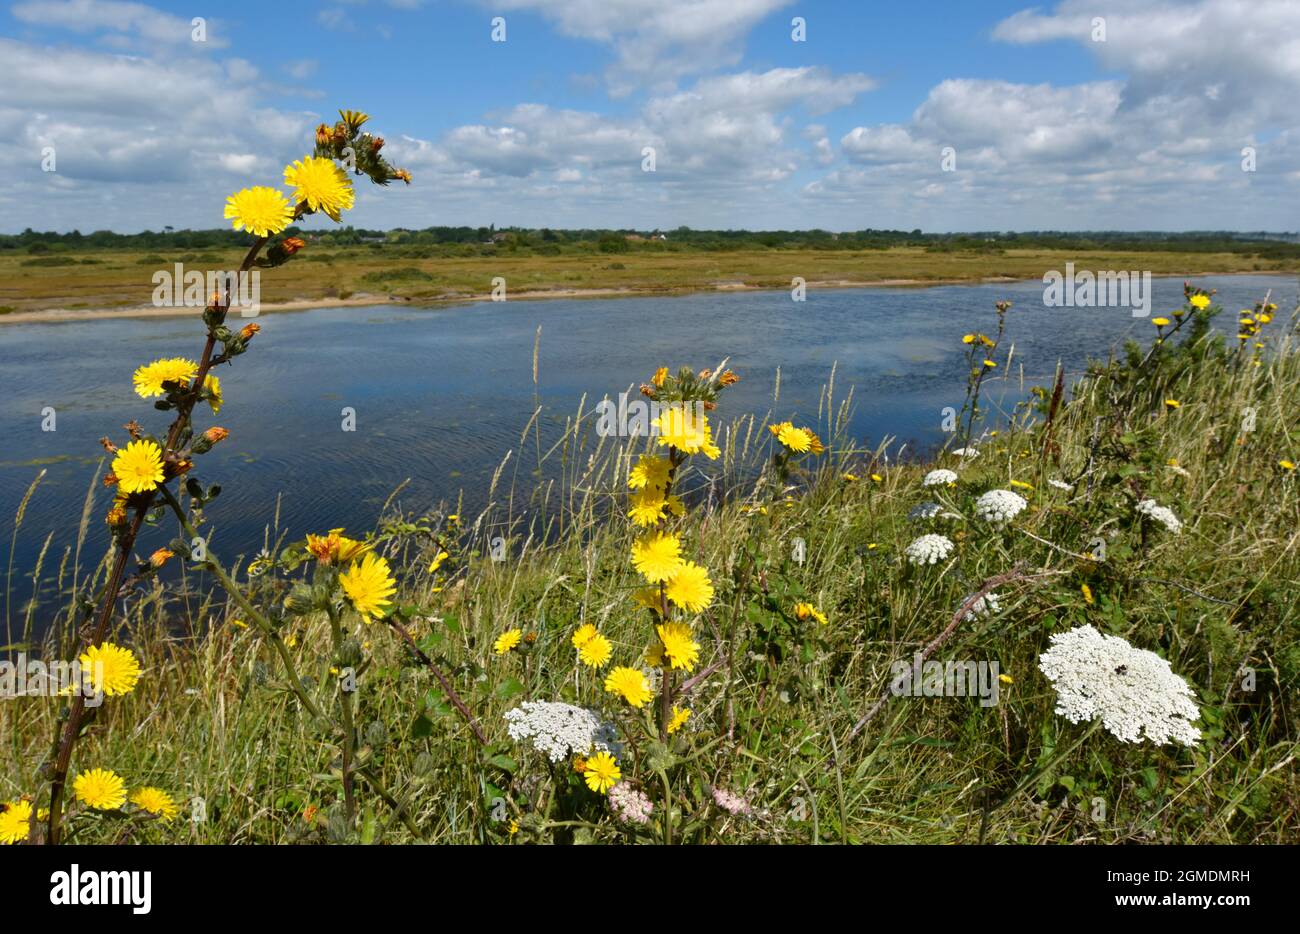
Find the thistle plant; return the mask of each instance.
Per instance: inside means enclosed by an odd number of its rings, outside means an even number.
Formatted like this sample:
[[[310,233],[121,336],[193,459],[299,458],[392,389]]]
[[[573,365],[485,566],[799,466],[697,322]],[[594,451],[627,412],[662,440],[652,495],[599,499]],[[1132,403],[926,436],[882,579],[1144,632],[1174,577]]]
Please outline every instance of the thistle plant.
[[[172,358],[155,360],[136,369],[132,380],[137,395],[154,401],[155,410],[174,413],[169,428],[155,435],[133,420],[125,426],[129,438],[121,448],[107,437],[100,442],[114,460],[105,484],[117,490],[106,519],[112,535],[112,556],[107,580],[94,601],[90,601],[81,631],[81,653],[104,649],[118,599],[153,576],[177,553],[208,568],[274,645],[285,666],[292,689],[312,714],[320,714],[295,672],[286,646],[268,617],[256,609],[212,555],[199,531],[203,508],[220,494],[219,486],[202,487],[195,472],[196,460],[230,435],[223,426],[198,429],[196,407],[205,402],[215,416],[224,405],[223,388],[215,370],[247,352],[261,326],[253,322],[233,331],[226,319],[244,278],[254,267],[269,268],[284,264],[305,247],[303,239],[288,235],[291,223],[319,211],[337,222],[355,200],[352,179],[334,160],[341,157],[349,170],[383,186],[398,178],[410,184],[410,174],[387,163],[379,153],[383,141],[359,130],[369,116],[344,110],[326,140],[318,127],[316,153],[287,165],[282,178],[290,193],[268,186],[246,187],[228,197],[223,214],[235,228],[255,237],[239,268],[210,297],[202,315],[207,337],[198,360]],[[85,704],[85,692],[77,692],[63,715],[51,759],[47,841],[60,842],[67,778],[76,744],[96,712]],[[145,525],[157,524],[166,508],[174,514],[187,535],[132,566],[136,542]],[[381,607],[383,594],[377,586],[374,560],[356,573],[354,599],[368,611]],[[97,801],[121,805],[114,795],[94,795]],[[190,510],[182,508],[179,488],[183,487],[190,500]]]

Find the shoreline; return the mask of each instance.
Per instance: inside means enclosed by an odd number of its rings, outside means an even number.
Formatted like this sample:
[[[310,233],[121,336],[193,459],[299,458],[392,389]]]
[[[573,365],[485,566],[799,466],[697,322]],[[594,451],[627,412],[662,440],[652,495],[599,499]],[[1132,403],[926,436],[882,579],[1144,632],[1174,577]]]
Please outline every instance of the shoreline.
[[[449,296],[440,298],[413,300],[407,296],[355,293],[347,298],[295,299],[283,302],[262,303],[256,315],[242,316],[250,319],[269,314],[332,308],[371,307],[381,305],[405,305],[415,308],[437,308],[491,301],[491,292]],[[742,282],[716,282],[708,285],[659,289],[651,288],[600,287],[529,290],[507,295],[507,301],[526,301],[558,299],[623,298],[688,295],[710,292],[772,292],[786,289],[763,286],[752,286]],[[127,318],[184,317],[201,313],[197,307],[153,306],[133,306],[112,308],[52,308],[11,312],[0,316],[0,324],[37,324]],[[811,281],[806,284],[808,289],[909,288],[1038,281],[1036,277],[1024,278],[996,276],[972,278],[851,280],[839,279]],[[1205,278],[1215,276],[1286,275],[1277,271],[1160,273],[1152,278]]]

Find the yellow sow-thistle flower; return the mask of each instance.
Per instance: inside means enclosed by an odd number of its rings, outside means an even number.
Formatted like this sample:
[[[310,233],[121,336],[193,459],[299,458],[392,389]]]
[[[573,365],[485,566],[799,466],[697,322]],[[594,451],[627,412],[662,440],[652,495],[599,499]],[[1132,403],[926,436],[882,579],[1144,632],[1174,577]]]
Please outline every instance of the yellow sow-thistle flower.
[[[341,210],[353,208],[355,197],[351,180],[332,160],[324,157],[310,156],[286,166],[284,173],[284,182],[293,189],[292,195],[295,201],[301,203],[305,202],[310,210],[323,212],[336,222],[340,221]]]
[[[432,574],[438,570],[440,566],[444,563],[449,556],[448,552],[444,550],[440,550],[429,565],[428,573]]]
[[[670,735],[675,733],[683,727],[690,717],[692,712],[689,708],[680,708],[674,705],[672,708],[670,719],[665,731]]]
[[[606,692],[620,695],[631,707],[640,708],[653,697],[647,677],[641,670],[625,666],[620,666],[612,669],[605,679],[604,688]]]
[[[1198,310],[1203,310],[1210,305],[1210,297],[1203,295],[1196,295],[1190,298],[1190,304]]]
[[[331,529],[326,535],[307,534],[305,546],[320,564],[345,563],[366,552],[370,546],[366,543],[342,536],[343,528]]]
[[[166,548],[159,548],[152,553],[148,562],[155,568],[161,568],[170,558],[174,557],[174,552]]]
[[[119,808],[126,802],[127,796],[124,780],[111,770],[97,768],[77,775],[73,783],[73,790],[75,798],[94,810],[114,810]]]
[[[1019,488],[1032,491],[1035,487],[1033,485],[1027,482],[1018,480],[1010,480],[1009,485]]]
[[[1170,319],[1163,317],[1156,317],[1150,320],[1155,327],[1161,328],[1170,324]]]
[[[602,634],[596,632],[579,647],[579,659],[582,664],[592,668],[599,668],[604,666],[609,660],[612,654],[612,645],[609,639]]]
[[[386,560],[371,553],[366,555],[358,562],[354,562],[338,579],[349,602],[366,623],[370,622],[374,616],[382,616],[391,604],[390,597],[396,592],[396,584]]]
[[[666,584],[666,596],[673,603],[691,613],[700,612],[710,604],[714,595],[714,590],[706,568],[692,562],[683,562]]]
[[[1009,685],[1014,683],[1013,677],[1005,673],[1001,673],[998,677],[1001,682]]]
[[[223,216],[231,220],[234,230],[245,230],[257,237],[268,237],[279,232],[289,225],[293,218],[293,208],[279,190],[263,186],[241,189],[228,197]]]
[[[1094,605],[1094,599],[1092,591],[1088,584],[1085,583],[1081,585],[1081,592],[1087,605]]]
[[[1284,470],[1289,471],[1294,471],[1296,468],[1296,464],[1289,460],[1283,459],[1278,462],[1278,466]]]
[[[629,489],[664,489],[667,485],[671,464],[668,458],[655,455],[640,455],[636,465],[629,471],[628,485]]]
[[[16,844],[27,840],[30,832],[30,822],[32,814],[32,806],[30,802],[22,799],[8,802],[4,810],[0,812],[0,845]]]
[[[659,583],[667,580],[675,574],[682,565],[680,541],[676,535],[664,533],[652,533],[634,542],[632,550],[632,561],[635,568],[649,583]]]
[[[170,822],[178,815],[179,809],[169,794],[162,790],[151,786],[139,789],[130,799],[133,804],[150,814],[158,817],[164,822]]]
[[[656,388],[662,388],[669,374],[669,371],[667,367],[659,367],[654,374],[651,381]]]
[[[693,671],[699,657],[700,645],[693,640],[691,629],[687,624],[679,622],[671,622],[657,625],[657,632],[662,648],[662,657],[666,658],[671,668],[684,670],[688,672]]]
[[[717,459],[721,452],[712,439],[711,430],[706,417],[693,406],[678,403],[669,407],[660,414],[655,423],[658,429],[658,445],[671,447],[688,454],[704,453],[709,459]]]
[[[157,488],[164,480],[162,453],[161,449],[155,442],[144,440],[130,442],[126,448],[119,450],[112,463],[112,472],[117,479],[119,488],[123,493],[130,494],[148,492]]]
[[[204,385],[204,390],[205,396],[214,415],[219,413],[223,404],[223,399],[220,381],[216,375],[210,374],[205,376]]]
[[[581,626],[576,630],[571,638],[571,644],[576,649],[581,649],[583,645],[598,633],[598,631],[595,625],[589,623]]]
[[[789,421],[779,425],[776,433],[777,439],[784,447],[796,453],[806,453],[813,447],[813,437],[807,429],[793,426]]]
[[[184,358],[166,358],[153,361],[136,369],[132,377],[135,390],[143,399],[161,395],[165,392],[164,383],[174,383],[185,387],[198,371],[198,363]]]
[[[586,783],[589,789],[596,793],[603,794],[607,792],[621,780],[621,771],[612,755],[605,751],[599,751],[586,760],[586,767],[583,774]]]
[[[1175,399],[1169,398],[1164,400],[1164,405],[1170,410],[1176,409],[1181,407],[1181,402]]]
[[[97,693],[102,691],[107,697],[125,695],[134,689],[141,675],[141,669],[137,658],[130,650],[110,643],[90,647],[79,659],[83,675],[89,679],[93,690]]]
[[[522,639],[522,631],[516,627],[503,633],[494,641],[494,652],[499,656],[503,656],[519,645]]]
[[[662,487],[652,487],[648,486],[629,497],[628,518],[635,524],[642,527],[650,527],[658,524],[663,518],[669,504],[662,491]]]
[[[795,616],[800,620],[814,619],[822,625],[826,625],[829,622],[827,616],[811,604],[806,602],[800,602],[795,604],[794,609]]]

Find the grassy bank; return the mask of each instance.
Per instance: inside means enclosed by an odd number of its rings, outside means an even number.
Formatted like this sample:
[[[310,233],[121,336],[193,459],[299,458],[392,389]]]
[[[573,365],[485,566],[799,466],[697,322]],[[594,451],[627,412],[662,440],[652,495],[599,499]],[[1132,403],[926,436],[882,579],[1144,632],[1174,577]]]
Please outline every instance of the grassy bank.
[[[1080,270],[1143,270],[1162,275],[1294,271],[1294,258],[1237,252],[1016,249],[936,252],[919,247],[860,250],[755,249],[675,252],[645,248],[618,254],[585,253],[551,256],[503,250],[486,255],[429,255],[430,250],[384,246],[320,247],[310,244],[295,261],[262,278],[262,302],[279,303],[374,296],[421,302],[488,297],[495,277],[505,277],[509,295],[570,290],[612,290],[644,294],[726,288],[790,288],[793,277],[802,277],[811,287],[900,282],[964,282],[998,278],[1035,279],[1072,261]],[[107,309],[149,306],[154,288],[152,276],[180,262],[189,270],[237,269],[244,250],[68,251],[50,255],[0,254],[0,312],[11,313],[59,309]]]
[[[638,665],[654,630],[630,596],[640,582],[627,558],[638,533],[626,520],[629,451],[595,435],[591,413],[574,420],[556,450],[537,451],[526,429],[513,458],[561,460],[564,479],[537,489],[513,488],[504,469],[483,516],[459,516],[454,505],[419,516],[388,515],[370,540],[399,573],[395,617],[420,648],[413,652],[393,625],[342,617],[358,644],[339,657],[326,613],[285,616],[285,599],[309,573],[284,557],[260,569],[230,568],[249,604],[185,604],[152,582],[128,599],[111,638],[139,654],[146,672],[133,692],[108,701],[77,749],[74,769],[113,768],[130,783],[167,788],[183,806],[170,824],[81,809],[70,822],[73,841],[264,842],[492,842],[669,840],[695,842],[1293,842],[1300,813],[1296,723],[1300,661],[1300,493],[1291,463],[1300,458],[1300,367],[1293,314],[1280,313],[1241,347],[1212,339],[1189,306],[1165,342],[1099,365],[1054,404],[1051,386],[998,432],[971,431],[978,457],[944,453],[935,464],[894,464],[842,435],[846,401],[828,388],[817,427],[829,451],[791,459],[760,421],[727,422],[725,394],[712,417],[721,450],[717,462],[690,460],[677,481],[689,508],[670,523],[692,560],[709,569],[717,593],[693,624],[701,658],[677,683],[691,718],[664,743],[643,737],[644,715],[602,689],[604,674],[578,664],[571,638],[580,625],[593,624],[612,641],[614,665]],[[1131,743],[1055,714],[1056,693],[1037,665],[1052,635],[1086,624],[1159,654],[1196,691],[1198,745]],[[647,825],[619,823],[567,760],[554,764],[508,736],[503,714],[530,699],[590,705],[619,725],[624,779],[652,796],[655,812]],[[0,799],[43,792],[42,768],[58,725],[60,701],[29,698],[0,704]],[[997,660],[1000,698],[892,696],[890,666],[929,646],[935,660]],[[333,719],[342,704],[334,668],[356,662],[356,761],[349,767]],[[1000,529],[977,517],[976,498],[996,488],[1024,496],[1028,508]],[[955,550],[933,566],[908,563],[906,547],[923,532],[947,535]],[[1172,509],[1183,525],[1177,534],[1134,509],[1148,498]],[[991,585],[999,609],[967,620],[962,599]],[[488,741],[481,745],[428,663],[442,671]],[[285,648],[318,718],[292,692],[277,645]],[[357,768],[357,819],[345,816],[343,774]],[[955,485],[922,486],[934,467],[954,469]],[[249,623],[249,606],[273,621],[276,640]],[[526,536],[522,513],[543,516],[544,536]],[[497,655],[495,640],[518,628],[521,646]],[[747,814],[723,808],[717,790],[743,797]],[[927,500],[951,517],[909,518]],[[504,560],[491,560],[491,538],[506,529]],[[918,271],[892,258],[890,276],[918,276]],[[828,619],[800,618],[797,605],[809,604]],[[224,413],[232,429],[254,413]],[[786,277],[767,255],[764,276]],[[204,820],[186,819],[198,799]],[[285,554],[273,528],[270,552]]]

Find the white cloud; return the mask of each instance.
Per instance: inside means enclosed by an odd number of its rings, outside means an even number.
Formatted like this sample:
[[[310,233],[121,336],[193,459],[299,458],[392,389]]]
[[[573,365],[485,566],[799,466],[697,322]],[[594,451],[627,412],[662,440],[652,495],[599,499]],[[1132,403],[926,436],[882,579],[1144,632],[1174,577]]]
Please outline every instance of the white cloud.
[[[623,94],[638,86],[665,87],[684,76],[736,65],[742,57],[744,38],[762,19],[795,0],[484,0],[494,13],[524,10],[535,12],[557,25],[564,35],[606,43],[617,52],[617,62],[607,74],[613,93]]]
[[[217,21],[204,17],[205,42],[194,41],[193,17],[179,17],[139,3],[116,0],[27,0],[12,5],[10,12],[16,19],[28,25],[66,29],[78,33],[104,33],[104,41],[120,46],[133,43],[177,45],[189,46],[197,50],[225,47],[226,42],[213,31]]]

